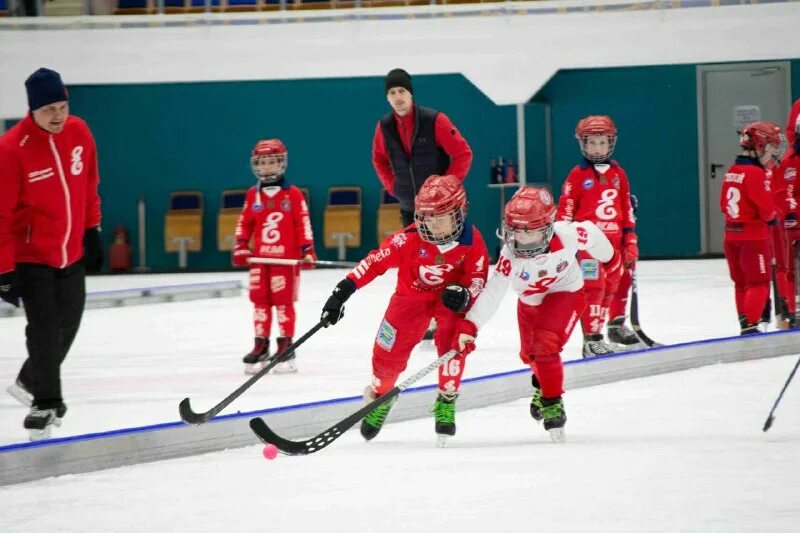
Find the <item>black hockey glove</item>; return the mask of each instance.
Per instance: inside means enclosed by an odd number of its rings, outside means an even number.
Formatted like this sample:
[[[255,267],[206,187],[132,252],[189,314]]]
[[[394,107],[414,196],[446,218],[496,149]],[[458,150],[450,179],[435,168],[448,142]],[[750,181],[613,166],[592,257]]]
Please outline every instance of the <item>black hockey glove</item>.
[[[356,290],[354,282],[348,278],[346,278],[339,282],[333,292],[324,305],[321,317],[322,320],[327,320],[325,327],[329,325],[335,325],[344,315],[344,304]]]
[[[19,308],[20,304],[19,302],[20,298],[16,273],[13,270],[0,275],[0,298],[15,307]]]
[[[469,305],[470,299],[470,292],[461,285],[453,284],[446,287],[442,294],[442,302],[445,307],[455,312],[462,312]]]
[[[85,268],[88,273],[98,273],[102,269],[104,261],[104,254],[102,241],[100,235],[100,227],[94,227],[86,230],[84,234],[84,256],[83,261]]]

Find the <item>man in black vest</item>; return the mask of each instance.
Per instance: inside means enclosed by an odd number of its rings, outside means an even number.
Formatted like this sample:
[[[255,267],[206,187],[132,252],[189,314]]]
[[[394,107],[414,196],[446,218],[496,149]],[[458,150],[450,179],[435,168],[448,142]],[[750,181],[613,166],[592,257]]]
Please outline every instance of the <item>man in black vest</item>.
[[[400,204],[403,227],[410,225],[414,219],[414,198],[427,178],[433,174],[442,175],[451,174],[463,181],[469,170],[472,160],[472,152],[467,142],[445,114],[433,109],[416,105],[413,100],[413,93],[410,75],[404,69],[394,69],[388,73],[385,79],[386,98],[393,109],[378,122],[373,139],[373,164],[380,180],[388,192],[397,198]]]

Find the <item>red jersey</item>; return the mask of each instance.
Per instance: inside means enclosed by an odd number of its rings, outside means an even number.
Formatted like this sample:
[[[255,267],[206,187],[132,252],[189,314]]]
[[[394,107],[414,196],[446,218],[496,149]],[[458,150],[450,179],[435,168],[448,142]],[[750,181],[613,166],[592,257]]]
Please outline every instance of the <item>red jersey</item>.
[[[786,130],[787,134],[787,141],[790,146],[794,145],[796,140],[796,132],[797,121],[800,120],[800,98],[793,103],[787,122]]]
[[[300,259],[306,247],[313,247],[313,237],[308,209],[302,192],[295,186],[291,185],[285,180],[279,185],[261,187],[257,185],[250,188],[247,192],[244,205],[236,227],[236,240],[248,242],[254,237],[253,255],[257,257]]]
[[[438,299],[447,285],[457,283],[468,289],[473,302],[484,286],[487,276],[489,258],[487,249],[481,234],[471,223],[465,221],[463,232],[458,240],[447,245],[439,246],[422,240],[413,224],[387,238],[378,249],[370,252],[347,276],[360,289],[378,276],[384,274],[389,268],[398,267],[398,279],[395,291],[402,296],[410,296],[423,300]]]
[[[749,157],[739,156],[724,176],[720,197],[720,208],[725,217],[725,240],[744,240],[767,239],[772,236],[766,223],[775,218],[776,214],[775,202],[770,190],[770,180],[764,168],[755,160]]]
[[[83,238],[85,230],[100,225],[100,202],[97,190],[99,181],[95,141],[86,123],[78,117],[68,115],[61,133],[52,134],[38,127],[29,115],[0,137],[0,274],[13,270],[16,263],[27,262],[47,265],[56,268],[64,268],[83,257]]]
[[[620,165],[615,161],[605,164],[593,164],[585,160],[581,164],[573,168],[564,183],[557,211],[557,220],[568,221],[590,221],[603,231],[615,249],[620,249],[624,234],[635,230],[635,219],[630,202],[630,190],[628,178]]]
[[[793,148],[789,148],[784,156],[780,165],[773,173],[773,193],[776,203],[776,207],[781,218],[785,219],[786,215],[790,213],[798,214],[797,208],[800,197],[797,180],[800,175],[800,154]]]

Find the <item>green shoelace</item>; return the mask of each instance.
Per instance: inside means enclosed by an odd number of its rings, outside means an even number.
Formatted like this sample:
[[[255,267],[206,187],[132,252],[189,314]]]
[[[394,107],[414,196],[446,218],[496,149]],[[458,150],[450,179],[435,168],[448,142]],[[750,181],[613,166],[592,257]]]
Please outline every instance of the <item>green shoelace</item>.
[[[542,413],[544,419],[553,419],[561,417],[564,413],[563,404],[561,401],[552,405],[542,407]]]
[[[369,413],[364,419],[366,423],[375,428],[381,428],[391,408],[395,404],[396,398],[378,407]]]
[[[455,403],[446,403],[439,400],[436,400],[430,411],[434,413],[436,421],[440,423],[455,423]]]

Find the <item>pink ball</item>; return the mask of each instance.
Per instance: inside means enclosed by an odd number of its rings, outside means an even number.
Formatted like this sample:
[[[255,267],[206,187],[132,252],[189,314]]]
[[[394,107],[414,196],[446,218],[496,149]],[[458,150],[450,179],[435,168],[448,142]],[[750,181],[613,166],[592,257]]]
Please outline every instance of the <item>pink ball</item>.
[[[272,460],[276,458],[278,454],[278,448],[273,444],[267,444],[263,449],[262,453],[265,458],[269,460]]]

